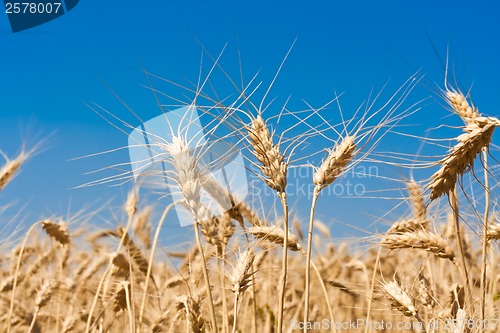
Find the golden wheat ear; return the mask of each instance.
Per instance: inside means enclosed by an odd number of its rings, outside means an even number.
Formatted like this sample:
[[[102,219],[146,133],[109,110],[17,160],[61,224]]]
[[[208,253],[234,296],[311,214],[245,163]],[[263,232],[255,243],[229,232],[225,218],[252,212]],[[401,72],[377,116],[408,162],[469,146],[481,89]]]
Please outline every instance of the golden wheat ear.
[[[0,170],[0,191],[6,187],[8,183],[12,181],[15,176],[19,171],[22,165],[26,160],[28,158],[28,154],[22,151],[15,159],[9,160],[4,164]]]
[[[253,149],[252,152],[255,157],[260,163],[258,167],[265,176],[264,180],[269,187],[278,192],[281,193],[285,192],[287,181],[287,175],[288,163],[285,162],[285,156],[281,153],[279,144],[273,144],[272,136],[262,116],[260,114],[253,119],[250,126],[248,126],[248,134],[250,139],[250,143]]]
[[[414,304],[414,299],[405,291],[401,287],[396,281],[392,281],[384,284],[382,286],[384,293],[391,303],[391,307],[398,310],[406,316],[411,316],[415,317],[418,316],[418,311]]]
[[[62,245],[65,245],[70,243],[70,237],[66,225],[61,223],[57,223],[49,219],[48,219],[41,222],[42,228],[50,237],[54,239]]]

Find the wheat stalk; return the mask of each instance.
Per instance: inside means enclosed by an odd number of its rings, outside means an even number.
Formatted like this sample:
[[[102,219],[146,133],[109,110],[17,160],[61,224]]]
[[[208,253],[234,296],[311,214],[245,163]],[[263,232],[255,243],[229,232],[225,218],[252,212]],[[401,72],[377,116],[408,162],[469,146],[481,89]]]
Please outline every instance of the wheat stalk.
[[[284,217],[284,236],[283,241],[282,264],[281,280],[279,292],[278,317],[278,332],[282,333],[283,319],[284,299],[286,290],[288,257],[288,245],[288,236],[289,232],[288,219],[288,207],[286,191],[288,164],[285,160],[285,155],[280,152],[280,144],[274,144],[271,133],[268,128],[260,113],[256,117],[252,119],[251,125],[247,127],[248,134],[252,148],[252,152],[255,157],[260,163],[258,167],[264,175],[264,181],[270,188],[276,191],[283,207]]]
[[[239,254],[238,259],[236,263],[233,268],[233,271],[229,275],[229,279],[232,285],[231,290],[233,292],[234,296],[233,324],[233,328],[232,332],[235,333],[237,329],[238,308],[238,304],[240,297],[246,290],[250,285],[251,280],[253,273],[251,270],[255,255],[254,251],[252,249],[248,249]]]
[[[309,321],[310,276],[312,249],[313,231],[315,211],[317,200],[321,191],[335,181],[342,173],[346,167],[352,160],[356,151],[355,136],[346,136],[330,150],[328,156],[322,163],[320,167],[315,170],[313,177],[313,181],[315,185],[311,207],[308,234],[308,240],[306,254],[306,271],[305,275],[306,279],[305,283],[304,324]],[[307,327],[304,327],[304,333],[307,333]]]
[[[203,273],[205,282],[205,286],[208,298],[209,308],[212,325],[216,333],[218,330],[211,289],[206,261],[202,245],[199,236],[199,226],[202,221],[209,221],[211,218],[206,208],[202,205],[200,196],[201,184],[200,173],[197,166],[197,161],[195,157],[190,154],[189,148],[184,140],[174,135],[171,143],[167,144],[164,148],[170,155],[172,165],[176,171],[176,180],[181,190],[186,206],[190,209],[195,221],[195,235],[203,265]]]

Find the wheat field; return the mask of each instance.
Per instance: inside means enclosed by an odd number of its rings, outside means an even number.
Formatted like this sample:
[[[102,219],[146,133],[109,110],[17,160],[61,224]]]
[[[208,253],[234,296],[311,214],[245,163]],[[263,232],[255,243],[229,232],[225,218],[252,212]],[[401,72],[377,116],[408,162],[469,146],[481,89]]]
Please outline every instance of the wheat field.
[[[116,213],[124,223],[98,230],[68,224],[65,219],[52,218],[35,221],[18,240],[3,248],[0,258],[0,332],[250,332],[254,333],[289,332],[499,332],[498,300],[500,296],[497,241],[500,237],[500,225],[496,213],[495,183],[497,162],[490,154],[494,131],[500,124],[497,118],[481,114],[468,93],[449,83],[435,91],[441,106],[462,122],[456,137],[438,145],[448,150],[445,154],[416,163],[407,162],[418,154],[410,151],[392,159],[377,154],[377,146],[387,134],[395,131],[400,121],[421,110],[418,102],[406,108],[403,104],[421,77],[415,74],[378,108],[368,106],[336,125],[318,129],[313,126],[297,134],[287,130],[279,132],[270,124],[280,117],[268,116],[267,90],[259,103],[252,101],[254,91],[250,84],[241,88],[232,103],[204,94],[205,79],[187,90],[195,94],[194,105],[202,98],[213,105],[199,108],[236,134],[251,171],[271,193],[275,212],[269,213],[255,200],[236,202],[226,188],[213,179],[201,163],[203,151],[192,151],[187,135],[174,135],[171,141],[158,140],[155,144],[171,169],[161,175],[176,183],[179,200],[161,208],[161,216],[152,215],[153,205],[158,210],[158,202],[145,202],[141,197],[140,182],[131,187],[127,200]],[[385,231],[355,240],[333,241],[335,231],[315,218],[316,204],[329,198],[320,195],[356,166],[365,161],[384,164],[397,163],[408,170],[424,168],[432,174],[425,179],[400,178],[402,201],[410,207],[407,214],[392,218]],[[287,195],[289,171],[305,159],[296,158],[298,147],[320,135],[326,136],[330,145],[313,152],[320,157],[319,163],[306,165],[311,171],[310,208],[298,220]],[[162,226],[176,205],[181,205],[192,215],[192,225],[183,229],[192,235],[194,245],[181,251],[162,251]],[[6,157],[0,172],[0,191],[7,186],[16,186],[16,177],[35,152],[24,149],[16,156]],[[213,214],[202,199],[202,192],[227,209],[221,214]],[[295,116],[298,123],[307,123],[308,117],[282,107],[280,115]],[[322,108],[308,108],[310,115],[319,115]],[[361,247],[352,247],[357,242],[365,244]],[[327,104],[338,103],[336,98]]]

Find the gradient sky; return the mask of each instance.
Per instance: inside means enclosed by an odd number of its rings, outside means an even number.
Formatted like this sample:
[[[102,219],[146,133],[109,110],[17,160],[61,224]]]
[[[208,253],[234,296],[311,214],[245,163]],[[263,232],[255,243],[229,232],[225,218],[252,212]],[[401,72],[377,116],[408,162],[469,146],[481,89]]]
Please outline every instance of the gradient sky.
[[[112,1],[82,0],[72,11],[53,21],[23,32],[11,33],[6,14],[0,12],[0,148],[10,156],[14,156],[23,142],[32,145],[38,140],[47,139],[43,150],[26,164],[18,178],[0,194],[0,205],[12,202],[25,209],[18,220],[35,221],[38,217],[57,216],[100,208],[108,199],[119,205],[131,186],[114,187],[104,186],[79,189],[73,188],[99,177],[83,174],[98,168],[127,161],[127,151],[70,162],[74,158],[127,145],[127,138],[84,105],[94,101],[135,126],[140,125],[105,85],[108,85],[144,119],[159,114],[154,97],[144,86],[148,81],[141,71],[142,66],[151,72],[176,82],[196,81],[199,69],[201,49],[196,38],[213,54],[218,54],[227,42],[229,46],[220,63],[233,75],[239,75],[237,46],[239,41],[244,74],[247,80],[260,69],[259,79],[268,84],[293,41],[297,41],[271,95],[285,97],[291,94],[299,103],[302,97],[316,107],[334,97],[334,91],[343,92],[342,106],[352,112],[368,95],[373,88],[376,92],[389,80],[388,91],[393,91],[419,68],[426,76],[425,83],[416,89],[413,101],[433,95],[434,83],[442,84],[443,69],[440,57],[444,59],[448,45],[457,77],[465,89],[472,87],[473,96],[480,110],[491,115],[498,115],[498,99],[500,88],[500,3],[492,1],[318,1],[313,4],[302,1],[146,1]],[[438,125],[448,113],[432,100],[407,123],[419,125],[409,129],[409,133]],[[335,216],[346,224],[350,222],[353,203],[340,204]],[[160,88],[173,96],[180,92],[163,83]],[[402,143],[396,140],[384,146],[400,150]],[[329,217],[326,204],[320,204],[320,212]],[[419,144],[413,143],[408,149],[416,149]],[[380,213],[373,209],[367,215]],[[360,222],[362,215],[353,219]]]

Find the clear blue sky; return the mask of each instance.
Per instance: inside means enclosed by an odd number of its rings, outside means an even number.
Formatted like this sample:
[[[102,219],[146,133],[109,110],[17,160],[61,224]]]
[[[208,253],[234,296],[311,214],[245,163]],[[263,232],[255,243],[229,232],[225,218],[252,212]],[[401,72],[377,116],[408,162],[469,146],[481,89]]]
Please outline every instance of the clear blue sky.
[[[127,136],[115,130],[86,106],[83,102],[95,102],[107,108],[119,117],[136,125],[134,119],[105,86],[104,81],[136,111],[145,118],[159,113],[152,93],[142,87],[148,83],[140,69],[143,65],[149,71],[177,82],[186,82],[185,78],[196,80],[199,68],[200,48],[195,37],[212,53],[217,54],[227,41],[230,45],[222,63],[229,72],[238,76],[237,39],[240,45],[244,71],[247,79],[261,68],[260,79],[268,83],[294,39],[298,40],[271,95],[283,97],[290,94],[299,101],[301,97],[317,106],[333,97],[334,91],[345,92],[341,102],[344,108],[354,110],[373,88],[377,90],[390,79],[389,90],[393,90],[418,68],[427,74],[428,84],[442,81],[442,68],[430,41],[434,43],[443,57],[449,44],[457,75],[466,88],[473,85],[473,96],[481,111],[498,116],[500,40],[500,4],[492,1],[319,1],[312,3],[301,1],[133,1],[82,1],[70,12],[55,20],[29,30],[12,34],[5,13],[0,13],[0,148],[12,157],[23,142],[49,137],[47,147],[26,165],[21,174],[0,196],[0,204],[15,202],[26,208],[27,221],[33,221],[41,216],[64,215],[68,210],[75,212],[91,204],[94,209],[113,197],[118,204],[130,187],[101,186],[81,189],[72,188],[97,178],[83,173],[105,166],[127,161],[126,151],[91,159],[68,161],[73,158],[126,145]],[[413,117],[411,123],[422,125],[421,129],[436,125],[447,114],[434,103]],[[414,101],[433,94],[423,86],[416,90]],[[339,209],[337,217],[348,224],[350,211]],[[400,143],[393,141],[388,147],[401,150]],[[324,216],[329,214],[324,203],[321,207]]]

